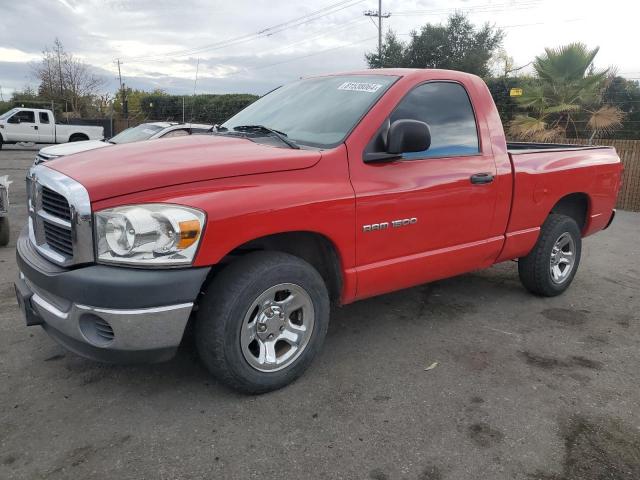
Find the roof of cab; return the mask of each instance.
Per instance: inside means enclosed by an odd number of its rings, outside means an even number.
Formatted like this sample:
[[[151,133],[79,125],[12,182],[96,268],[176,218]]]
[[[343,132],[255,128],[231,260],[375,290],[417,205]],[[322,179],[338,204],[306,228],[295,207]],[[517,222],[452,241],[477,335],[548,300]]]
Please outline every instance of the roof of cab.
[[[436,79],[442,79],[459,80],[472,78],[476,79],[480,78],[475,75],[468,73],[459,71],[442,69],[420,68],[381,68],[379,69],[371,69],[330,73],[323,75],[319,75],[308,77],[309,78],[328,76],[363,75],[384,75],[402,77],[415,77],[423,79],[433,78]]]

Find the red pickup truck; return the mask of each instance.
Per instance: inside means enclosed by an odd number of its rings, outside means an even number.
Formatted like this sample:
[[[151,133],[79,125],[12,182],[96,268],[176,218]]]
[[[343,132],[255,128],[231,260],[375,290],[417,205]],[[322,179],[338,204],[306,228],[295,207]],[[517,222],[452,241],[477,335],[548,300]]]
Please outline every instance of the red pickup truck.
[[[82,355],[104,361],[166,360],[174,354],[191,319],[198,351],[209,370],[233,388],[252,394],[286,386],[306,369],[322,345],[329,321],[330,307],[517,259],[523,287],[540,296],[561,294],[573,280],[580,260],[582,238],[607,227],[612,222],[622,167],[614,148],[522,143],[507,144],[498,114],[486,85],[476,76],[453,71],[392,69],[365,71],[308,78],[276,89],[230,119],[210,135],[144,142],[77,154],[34,167],[28,176],[29,224],[18,241],[17,256],[20,272],[15,291],[28,325],[41,325],[57,342]]]

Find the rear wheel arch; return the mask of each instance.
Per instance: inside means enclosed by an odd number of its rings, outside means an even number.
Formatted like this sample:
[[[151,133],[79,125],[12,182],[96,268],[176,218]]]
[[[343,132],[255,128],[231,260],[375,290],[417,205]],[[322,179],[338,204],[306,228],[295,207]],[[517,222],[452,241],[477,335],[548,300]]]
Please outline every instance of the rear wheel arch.
[[[74,133],[70,135],[69,140],[71,142],[80,141],[84,141],[89,140],[89,138],[86,134],[82,133]]]
[[[343,265],[335,243],[325,235],[310,231],[288,231],[264,236],[248,241],[229,252],[218,265],[214,266],[206,283],[208,283],[227,266],[242,257],[252,252],[259,251],[269,251],[286,253],[302,259],[314,267],[322,277],[327,287],[332,304],[340,304],[343,284]]]
[[[587,193],[577,192],[566,195],[556,202],[550,211],[549,215],[555,214],[568,216],[576,222],[582,233],[586,227],[591,206],[591,200]]]

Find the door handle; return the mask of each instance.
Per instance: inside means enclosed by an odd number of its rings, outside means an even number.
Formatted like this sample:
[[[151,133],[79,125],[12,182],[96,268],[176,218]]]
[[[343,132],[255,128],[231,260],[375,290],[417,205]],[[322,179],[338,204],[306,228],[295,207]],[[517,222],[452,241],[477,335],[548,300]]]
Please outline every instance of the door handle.
[[[38,126],[37,125],[32,127],[35,128],[33,129],[38,130]]]
[[[494,178],[494,175],[490,173],[476,173],[478,174],[471,175],[470,180],[472,184],[487,184],[493,182]]]

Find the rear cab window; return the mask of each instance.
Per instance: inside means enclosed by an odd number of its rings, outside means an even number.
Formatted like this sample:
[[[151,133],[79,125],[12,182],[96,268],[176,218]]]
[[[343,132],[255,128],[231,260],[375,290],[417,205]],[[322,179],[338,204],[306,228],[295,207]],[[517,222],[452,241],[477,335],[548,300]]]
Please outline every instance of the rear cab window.
[[[391,115],[390,122],[402,119],[418,120],[426,123],[430,126],[431,144],[427,150],[420,152],[403,153],[403,158],[408,160],[428,158],[475,155],[480,154],[477,124],[469,96],[463,86],[458,83],[443,81],[432,81],[414,87],[400,102]]]
[[[175,129],[177,130],[173,130],[166,133],[161,136],[163,138],[170,138],[183,136],[187,136],[190,134],[188,130],[184,129]]]
[[[46,112],[39,112],[39,123],[44,124],[48,124],[50,123],[49,118],[49,114]]]

